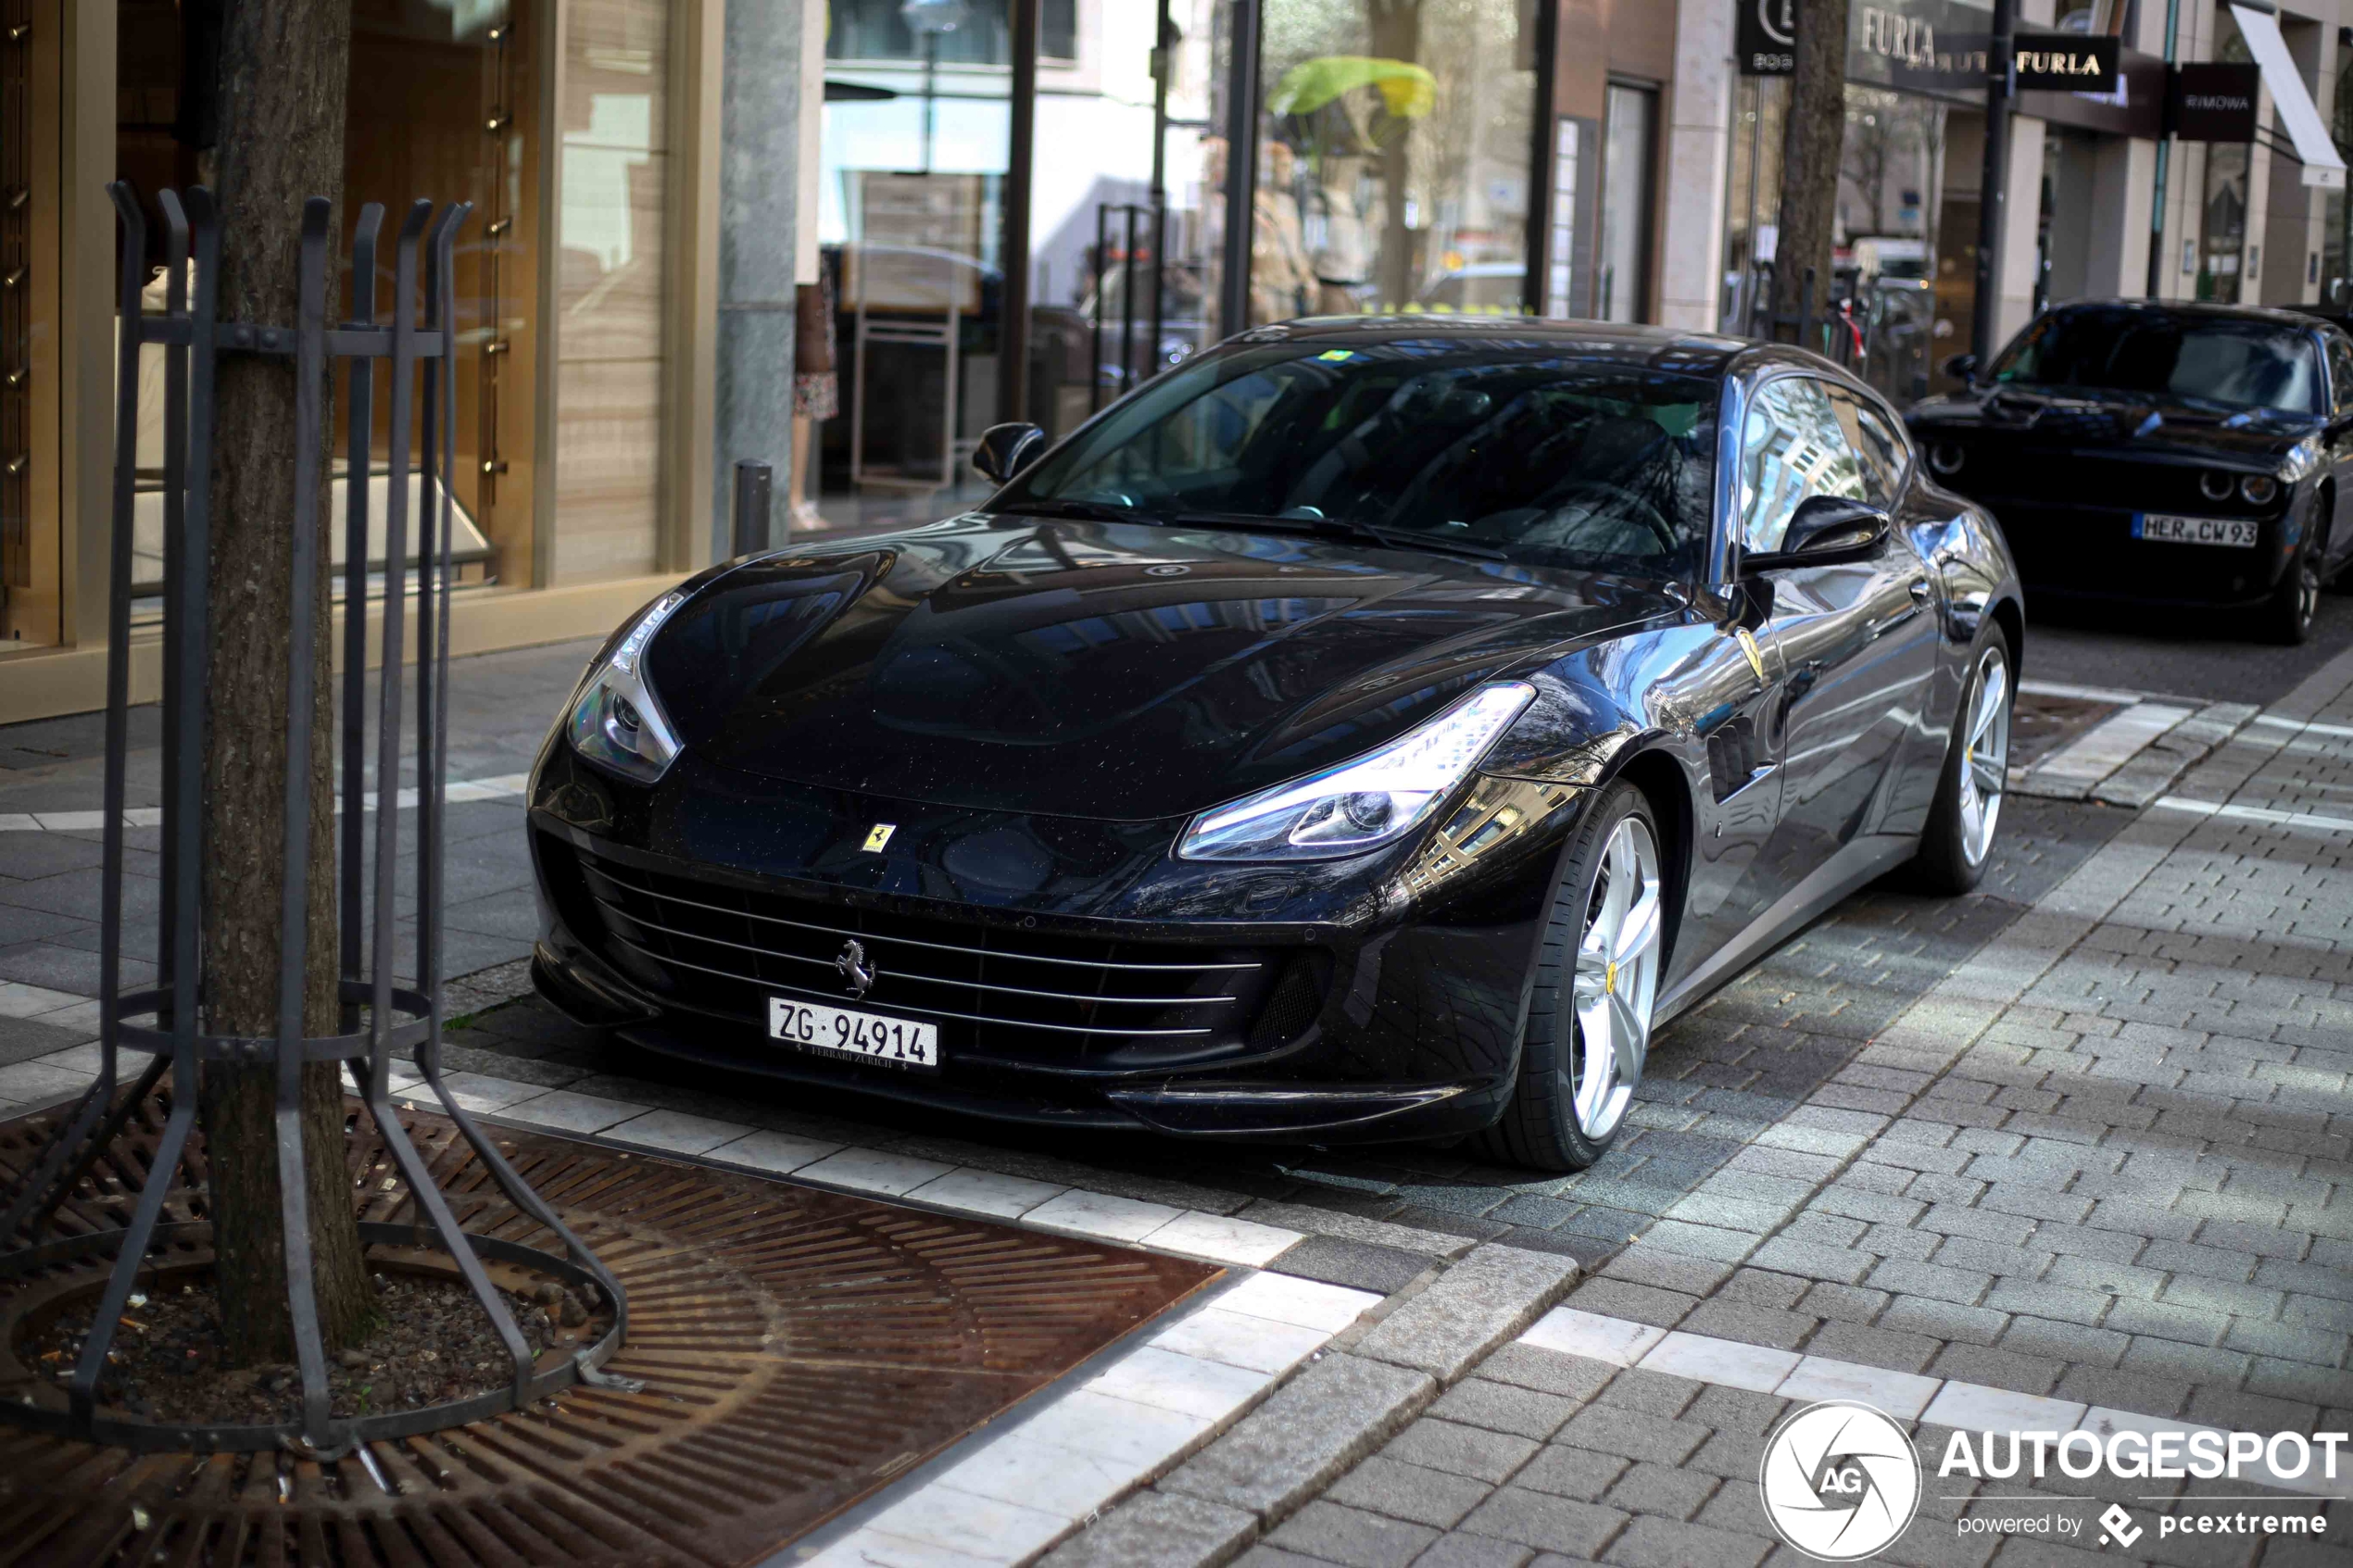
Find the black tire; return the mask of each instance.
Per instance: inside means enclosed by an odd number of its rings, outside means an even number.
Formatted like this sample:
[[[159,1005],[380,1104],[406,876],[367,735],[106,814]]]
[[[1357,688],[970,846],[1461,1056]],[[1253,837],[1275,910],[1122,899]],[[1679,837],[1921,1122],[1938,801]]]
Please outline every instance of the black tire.
[[[1557,1173],[1583,1170],[1599,1160],[1625,1129],[1624,1116],[1600,1138],[1589,1137],[1577,1123],[1565,1070],[1574,1057],[1575,1015],[1568,999],[1577,949],[1583,934],[1603,856],[1618,823],[1632,815],[1648,828],[1663,859],[1676,849],[1662,834],[1645,795],[1622,779],[1607,787],[1579,826],[1565,852],[1564,869],[1538,955],[1528,1022],[1512,1097],[1501,1119],[1471,1138],[1473,1146],[1489,1160]]]
[[[2259,629],[2266,641],[2284,646],[2301,646],[2310,637],[2322,586],[2324,546],[2317,533],[2308,533],[2303,546],[2263,608],[2257,613]]]
[[[1987,673],[1987,654],[1997,652],[2014,707],[2016,659],[2009,636],[1998,622],[1989,623],[1970,651],[1968,674],[1941,770],[1934,800],[1911,868],[1913,883],[1926,892],[1957,897],[1973,889],[1981,880],[1991,851],[1973,857],[1969,851],[1962,801],[1962,770],[1968,765],[1967,736]]]

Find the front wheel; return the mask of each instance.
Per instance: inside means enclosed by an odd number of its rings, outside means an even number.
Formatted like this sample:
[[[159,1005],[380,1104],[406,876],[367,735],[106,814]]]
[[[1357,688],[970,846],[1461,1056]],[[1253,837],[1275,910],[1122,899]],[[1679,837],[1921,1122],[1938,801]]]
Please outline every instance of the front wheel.
[[[2309,533],[2295,560],[2259,614],[2266,640],[2287,646],[2301,646],[2310,635],[2321,596],[2324,552],[2318,533]]]
[[[2015,696],[2008,635],[1994,624],[1975,651],[1931,810],[1914,864],[1919,880],[1931,890],[1953,895],[1968,892],[1980,882],[1994,842],[2006,794],[2011,714]]]
[[[1640,790],[1622,780],[1605,790],[1575,833],[1541,946],[1514,1097],[1501,1120],[1478,1136],[1482,1149],[1491,1159],[1557,1173],[1585,1169],[1600,1159],[1621,1132],[1645,1063],[1667,929],[1661,840],[1650,805]]]

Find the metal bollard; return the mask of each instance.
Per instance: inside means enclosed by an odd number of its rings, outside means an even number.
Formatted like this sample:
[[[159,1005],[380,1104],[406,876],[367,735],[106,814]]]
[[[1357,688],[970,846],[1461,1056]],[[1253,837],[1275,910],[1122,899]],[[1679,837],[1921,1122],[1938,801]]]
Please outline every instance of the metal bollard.
[[[774,470],[768,461],[748,458],[736,461],[733,509],[733,555],[742,556],[767,549],[772,543],[771,521]]]

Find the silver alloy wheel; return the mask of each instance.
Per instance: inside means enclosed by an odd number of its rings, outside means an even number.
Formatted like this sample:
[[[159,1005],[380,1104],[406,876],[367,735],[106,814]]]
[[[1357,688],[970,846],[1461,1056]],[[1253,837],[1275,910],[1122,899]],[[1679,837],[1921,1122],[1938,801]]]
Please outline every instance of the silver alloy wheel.
[[[1567,1073],[1573,1114],[1581,1135],[1596,1142],[1609,1137],[1625,1115],[1646,1058],[1658,972],[1663,925],[1659,853],[1650,827],[1637,816],[1627,816],[1617,824],[1602,854],[1588,897],[1586,918],[1576,958],[1573,988],[1574,1030]]]
[[[1981,865],[1991,849],[2006,789],[2011,711],[2011,690],[2005,653],[1997,642],[1982,654],[1973,685],[1974,696],[1959,759],[1958,801],[1960,819],[1960,847],[1970,867]]]
[[[2316,618],[2322,588],[2321,550],[2309,544],[2307,547],[2299,551],[2296,569],[2298,575],[2296,612],[2298,628],[2309,628]]]

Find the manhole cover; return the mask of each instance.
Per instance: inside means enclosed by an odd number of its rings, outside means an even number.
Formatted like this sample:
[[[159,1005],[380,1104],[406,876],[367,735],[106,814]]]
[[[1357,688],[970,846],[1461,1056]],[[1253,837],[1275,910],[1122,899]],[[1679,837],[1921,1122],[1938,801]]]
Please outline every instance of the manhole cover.
[[[0,1426],[0,1562],[237,1568],[243,1565],[742,1564],[762,1557],[1029,1394],[1215,1276],[1206,1265],[932,1213],[503,1129],[497,1135],[521,1173],[602,1257],[629,1291],[630,1336],[608,1370],[646,1383],[638,1395],[580,1387],[532,1409],[315,1463],[274,1454],[136,1456]],[[406,1121],[466,1230],[545,1246],[547,1234],[511,1210],[445,1118],[410,1112]],[[371,1135],[352,1150],[367,1219],[405,1220],[405,1195]],[[77,1193],[74,1224],[118,1226],[127,1201],[120,1179],[105,1173]],[[11,1179],[38,1150],[45,1117],[0,1123],[0,1172]],[[0,1398],[17,1398],[35,1378],[0,1343]],[[182,1188],[166,1219],[195,1219]],[[151,1105],[145,1136],[162,1126]]]

